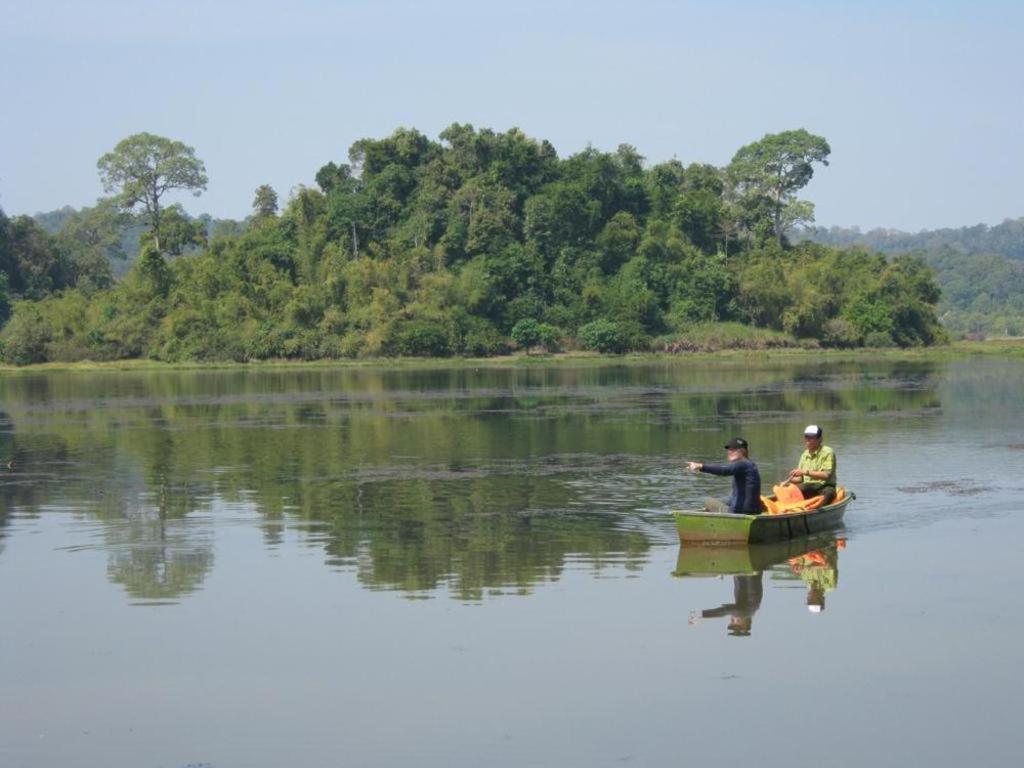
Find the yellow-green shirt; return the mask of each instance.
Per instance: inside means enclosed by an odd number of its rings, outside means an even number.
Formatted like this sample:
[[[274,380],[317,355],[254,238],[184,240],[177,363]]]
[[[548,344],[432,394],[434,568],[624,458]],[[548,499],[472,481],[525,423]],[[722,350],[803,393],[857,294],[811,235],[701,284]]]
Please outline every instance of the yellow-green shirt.
[[[836,485],[836,460],[834,452],[829,446],[821,445],[813,455],[807,450],[802,451],[797,468],[808,471],[824,471],[829,473],[827,480],[813,479],[804,474],[802,482],[814,486]]]

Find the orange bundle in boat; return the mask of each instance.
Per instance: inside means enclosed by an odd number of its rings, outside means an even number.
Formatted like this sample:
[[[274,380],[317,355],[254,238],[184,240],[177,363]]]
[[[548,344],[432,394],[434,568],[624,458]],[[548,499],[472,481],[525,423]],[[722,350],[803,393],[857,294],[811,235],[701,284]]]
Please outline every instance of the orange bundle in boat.
[[[803,493],[797,485],[787,483],[773,486],[773,493],[778,503],[782,505],[786,505],[798,503],[804,501]]]
[[[773,486],[774,498],[761,496],[767,515],[814,510],[822,506],[824,502],[824,496],[818,495],[805,500],[800,489],[796,485],[787,484]],[[836,503],[845,499],[845,490],[840,487],[832,504]]]

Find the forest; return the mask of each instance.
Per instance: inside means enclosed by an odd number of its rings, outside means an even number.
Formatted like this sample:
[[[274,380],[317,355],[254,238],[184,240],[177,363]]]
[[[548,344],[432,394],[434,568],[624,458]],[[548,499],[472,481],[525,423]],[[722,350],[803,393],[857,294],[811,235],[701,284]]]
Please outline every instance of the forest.
[[[315,173],[316,187],[298,187],[283,205],[269,185],[255,189],[251,215],[243,223],[190,217],[180,204],[167,205],[167,194],[201,194],[207,183],[205,167],[191,146],[152,134],[130,135],[96,164],[107,195],[92,208],[64,212],[51,222],[0,213],[0,359],[8,363],[146,358],[165,361],[303,360],[405,356],[487,356],[583,349],[603,353],[704,350],[723,346],[839,348],[930,345],[947,339],[935,309],[942,295],[934,270],[919,255],[886,255],[863,247],[791,241],[789,233],[814,221],[814,204],[797,196],[832,152],[826,140],[802,129],[767,135],[739,149],[726,167],[675,160],[649,165],[634,147],[624,144],[611,153],[589,148],[562,158],[551,144],[514,129],[502,132],[454,123],[433,140],[415,129],[400,128],[386,138],[358,140],[343,162],[330,161]]]
[[[876,229],[864,232],[856,228],[808,228],[800,233],[800,237],[824,244],[841,247],[858,246],[889,254],[913,253],[919,256],[935,270],[942,295],[938,307],[940,322],[952,333],[977,337],[988,335],[1017,337],[1024,335],[1024,216],[992,226],[982,224],[954,229],[948,228],[911,233],[888,229]]]

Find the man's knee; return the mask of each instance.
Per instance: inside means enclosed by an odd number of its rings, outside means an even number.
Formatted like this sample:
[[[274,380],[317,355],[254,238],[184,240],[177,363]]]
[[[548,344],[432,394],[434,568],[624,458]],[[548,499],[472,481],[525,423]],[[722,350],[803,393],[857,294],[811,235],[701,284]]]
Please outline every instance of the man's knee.
[[[819,494],[819,489],[816,487],[808,483],[801,483],[797,485],[805,500]]]
[[[714,498],[710,498],[706,500],[704,507],[705,511],[722,514],[723,513],[728,513],[730,510],[727,502]]]
[[[800,484],[799,487],[803,495],[804,499],[809,499],[816,496],[823,496],[823,506],[830,503],[836,498],[836,489],[832,486],[815,486],[808,484]]]

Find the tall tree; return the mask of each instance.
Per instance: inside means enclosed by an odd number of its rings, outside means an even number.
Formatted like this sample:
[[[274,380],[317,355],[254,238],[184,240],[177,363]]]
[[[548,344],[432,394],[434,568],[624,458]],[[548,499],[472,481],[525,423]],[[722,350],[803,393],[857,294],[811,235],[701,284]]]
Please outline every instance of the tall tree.
[[[97,166],[106,192],[115,194],[118,205],[127,212],[137,212],[151,229],[155,248],[161,249],[162,197],[171,190],[185,190],[198,197],[205,188],[208,180],[203,162],[196,157],[194,149],[181,142],[147,133],[139,133],[124,139],[111,151],[98,159]]]
[[[764,219],[780,244],[787,229],[795,224],[813,221],[813,203],[796,200],[796,193],[811,180],[816,162],[827,166],[831,148],[824,138],[800,129],[765,136],[760,140],[747,145],[738,150],[727,169],[729,177],[741,195],[742,204],[758,219]]]
[[[278,197],[276,192],[270,185],[264,184],[256,188],[253,204],[253,215],[254,219],[261,220],[276,216],[278,209]]]

